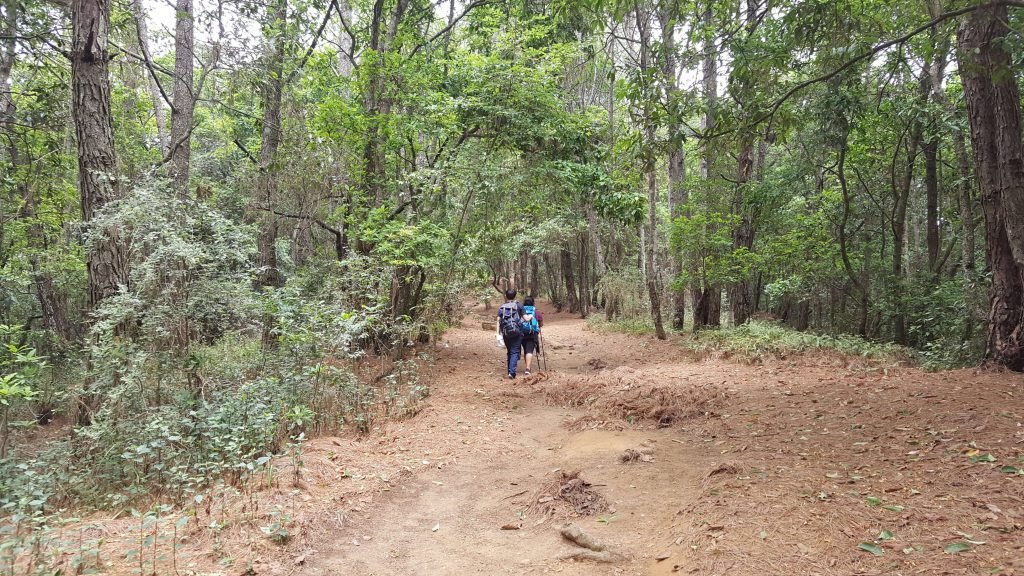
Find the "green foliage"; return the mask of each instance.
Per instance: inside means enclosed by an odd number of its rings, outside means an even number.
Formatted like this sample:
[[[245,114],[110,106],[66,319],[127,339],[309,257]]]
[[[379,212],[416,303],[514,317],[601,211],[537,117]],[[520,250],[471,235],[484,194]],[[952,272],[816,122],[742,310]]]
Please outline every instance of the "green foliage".
[[[713,350],[724,352],[752,361],[757,360],[764,356],[785,357],[797,354],[834,351],[844,355],[872,361],[901,362],[910,356],[909,350],[890,344],[872,342],[856,336],[846,335],[822,335],[792,330],[772,322],[752,321],[738,327],[713,331],[701,332],[698,336],[684,341],[684,345],[691,350],[704,353]]]

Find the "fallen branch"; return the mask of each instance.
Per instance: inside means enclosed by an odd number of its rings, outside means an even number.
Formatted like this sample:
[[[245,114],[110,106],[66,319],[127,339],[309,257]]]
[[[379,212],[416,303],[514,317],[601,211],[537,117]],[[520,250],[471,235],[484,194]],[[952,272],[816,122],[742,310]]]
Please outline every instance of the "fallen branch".
[[[564,526],[559,529],[560,534],[566,539],[580,546],[588,549],[594,552],[603,552],[607,551],[607,547],[588,534],[582,531],[577,525],[571,523]]]

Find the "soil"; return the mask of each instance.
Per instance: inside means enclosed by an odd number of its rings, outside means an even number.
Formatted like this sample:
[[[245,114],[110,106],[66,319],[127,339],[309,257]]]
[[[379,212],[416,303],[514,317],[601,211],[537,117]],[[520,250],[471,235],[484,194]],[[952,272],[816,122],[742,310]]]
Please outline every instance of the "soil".
[[[1024,471],[1024,406],[1024,375],[968,371],[929,373],[899,365],[869,364],[829,354],[760,359],[758,366],[727,359],[696,359],[675,341],[597,331],[573,315],[546,313],[547,371],[512,381],[503,378],[505,353],[481,327],[490,317],[479,307],[445,339],[430,377],[432,393],[428,406],[414,416],[360,437],[315,439],[305,445],[299,482],[288,459],[281,459],[271,487],[213,500],[188,527],[173,560],[179,574],[426,575],[463,574],[663,575],[668,574],[1024,574]],[[138,538],[137,521],[94,518],[88,526],[115,546]],[[608,550],[603,560],[561,536],[559,531],[569,521]],[[278,544],[259,531],[276,518],[288,533]],[[174,573],[167,559],[157,562],[157,574]],[[129,574],[131,561],[107,569]]]

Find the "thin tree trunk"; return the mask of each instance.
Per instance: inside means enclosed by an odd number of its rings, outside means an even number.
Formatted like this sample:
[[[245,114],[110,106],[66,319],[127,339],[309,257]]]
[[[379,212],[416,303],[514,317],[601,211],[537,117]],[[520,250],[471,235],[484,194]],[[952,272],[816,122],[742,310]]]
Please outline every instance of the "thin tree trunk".
[[[657,238],[657,210],[659,195],[655,166],[655,130],[650,101],[653,96],[648,88],[645,92],[645,99],[643,103],[643,127],[645,139],[643,155],[644,159],[644,171],[647,180],[648,214],[645,233],[646,241],[643,251],[644,270],[652,320],[655,328],[656,337],[661,340],[667,339],[662,320],[660,297],[657,279],[657,269],[655,261]],[[646,80],[650,66],[651,46],[650,29],[653,23],[638,4],[636,11],[636,23],[640,39],[639,53],[641,73]]]
[[[893,250],[892,263],[894,320],[894,341],[900,344],[907,344],[906,317],[903,300],[904,262],[906,235],[906,221],[910,192],[913,181],[914,167],[922,136],[922,124],[915,120],[911,128],[906,147],[907,152],[904,170],[898,184],[894,173],[892,174],[893,188],[895,203],[891,225],[893,233]],[[928,76],[924,75],[922,79],[922,85],[926,84]],[[896,167],[895,161],[892,166],[894,172]],[[928,88],[923,85],[923,91]],[[927,90],[922,93],[927,96]]]
[[[565,284],[566,305],[569,313],[575,313],[579,311],[578,294],[576,288],[571,252],[566,248],[562,247],[560,251],[562,273]]]
[[[154,119],[156,124],[159,147],[161,153],[165,153],[169,145],[166,120],[166,105],[153,71],[145,70],[148,81],[148,86],[154,112]],[[146,12],[142,0],[134,0],[131,5],[132,13],[136,22],[139,48],[140,52],[147,63],[154,61],[149,47],[149,36]]]
[[[667,3],[660,11],[659,16],[661,21],[663,49],[662,72],[665,89],[665,101],[668,112],[667,127],[667,166],[669,215],[672,222],[684,215],[684,207],[688,201],[688,193],[685,186],[685,155],[679,121],[677,116],[682,97],[678,84],[678,68],[674,33],[678,17],[675,4]],[[672,302],[672,329],[678,331],[683,331],[685,319],[686,286],[676,282],[682,274],[683,264],[683,256],[681,251],[672,251],[669,261],[669,271],[673,282],[671,290]]]
[[[707,133],[713,132],[716,125],[718,62],[718,55],[712,32],[714,28],[714,9],[713,0],[705,0],[706,2],[702,18],[705,32],[702,51],[702,91],[705,104],[705,111],[702,121],[702,130]],[[705,276],[701,284],[693,286],[694,314],[694,331],[704,327],[718,327],[721,322],[721,291],[719,287],[711,284]],[[713,141],[705,145],[700,165],[700,177],[706,182],[710,180],[716,157]]]
[[[1020,96],[1011,58],[1005,48],[1009,34],[1007,8],[1003,5],[974,10],[958,30],[959,68],[964,87],[986,227],[986,252],[991,275],[991,293],[985,359],[988,364],[1024,372],[1024,148],[1022,144]]]
[[[175,62],[173,92],[173,106],[171,118],[170,155],[170,173],[173,184],[180,198],[184,199],[188,197],[188,184],[190,172],[191,140],[195,104],[194,83],[193,0],[176,0]]]
[[[283,278],[279,269],[276,252],[276,242],[278,234],[278,220],[273,211],[276,200],[277,152],[281,137],[281,109],[283,85],[283,63],[285,51],[284,35],[287,13],[287,0],[276,0],[267,9],[268,29],[274,32],[263,88],[263,123],[256,192],[263,207],[257,244],[258,284],[264,287],[275,287],[283,285]]]
[[[926,237],[928,269],[937,276],[941,270],[938,270],[940,242],[938,220],[939,198],[938,171],[938,155],[939,137],[935,135],[930,137],[922,146],[922,151],[925,161],[926,216]]]
[[[738,162],[737,183],[735,187],[732,206],[733,214],[739,217],[739,222],[733,233],[733,246],[734,250],[744,249],[749,250],[753,248],[754,234],[752,220],[744,205],[744,191],[747,183],[752,177],[754,169],[754,136],[750,132],[742,137]],[[729,302],[735,327],[747,322],[753,313],[753,297],[748,280],[744,279],[734,283],[729,292]]]

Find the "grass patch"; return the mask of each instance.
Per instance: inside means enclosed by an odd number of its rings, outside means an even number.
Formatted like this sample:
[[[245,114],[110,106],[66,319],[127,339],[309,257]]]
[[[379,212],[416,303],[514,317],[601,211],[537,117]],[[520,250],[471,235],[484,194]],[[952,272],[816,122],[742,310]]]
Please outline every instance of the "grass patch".
[[[634,335],[654,334],[654,326],[651,318],[622,318],[610,321],[595,315],[587,316],[587,324],[591,327],[597,330],[629,334]]]
[[[826,335],[796,331],[774,323],[753,321],[738,327],[716,330],[701,331],[686,340],[684,344],[688,349],[701,354],[715,350],[752,360],[768,355],[782,358],[788,355],[828,351],[869,360],[906,361],[914,356],[911,350],[895,344],[874,342],[855,335]]]

